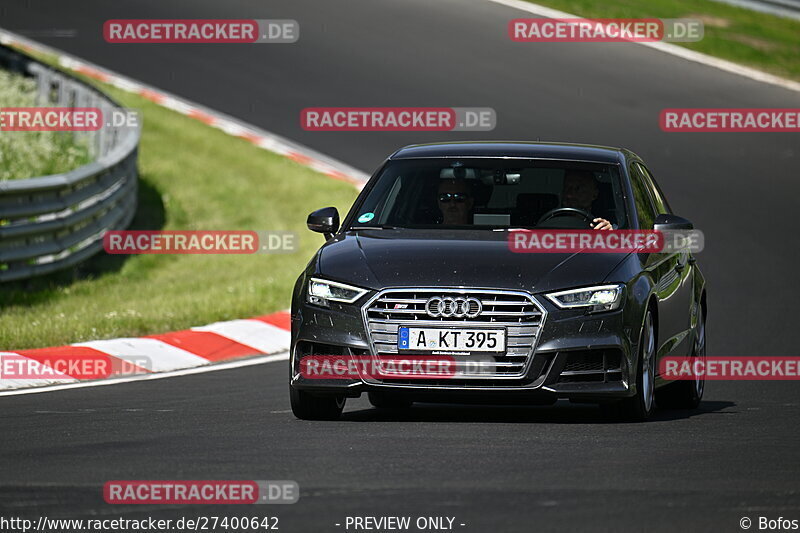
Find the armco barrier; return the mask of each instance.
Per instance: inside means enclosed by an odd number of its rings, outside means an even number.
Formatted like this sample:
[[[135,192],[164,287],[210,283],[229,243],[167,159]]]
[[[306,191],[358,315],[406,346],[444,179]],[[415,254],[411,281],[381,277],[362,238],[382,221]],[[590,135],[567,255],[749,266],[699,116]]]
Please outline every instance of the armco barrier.
[[[96,132],[74,134],[87,136],[94,161],[67,173],[0,182],[0,282],[32,277],[75,265],[101,250],[103,233],[107,230],[124,229],[129,225],[136,209],[137,185],[137,155],[141,126],[105,126]],[[73,77],[45,65],[26,55],[0,44],[0,67],[34,77],[37,82],[37,106],[94,107],[101,109],[106,117],[112,109],[123,109],[108,96]]]

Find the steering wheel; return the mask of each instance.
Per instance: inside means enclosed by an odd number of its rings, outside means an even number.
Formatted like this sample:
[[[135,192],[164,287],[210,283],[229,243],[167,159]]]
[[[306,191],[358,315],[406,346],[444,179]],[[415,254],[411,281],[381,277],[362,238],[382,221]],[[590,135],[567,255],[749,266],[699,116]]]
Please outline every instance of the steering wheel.
[[[566,215],[579,217],[590,223],[596,218],[590,213],[584,210],[578,208],[562,207],[560,208],[556,208],[551,210],[546,213],[538,220],[537,225],[539,225],[548,220],[557,216],[562,216]]]

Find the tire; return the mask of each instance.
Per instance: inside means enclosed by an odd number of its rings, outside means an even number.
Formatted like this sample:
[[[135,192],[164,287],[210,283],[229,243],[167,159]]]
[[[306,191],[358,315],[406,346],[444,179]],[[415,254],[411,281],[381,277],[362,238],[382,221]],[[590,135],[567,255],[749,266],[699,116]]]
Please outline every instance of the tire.
[[[396,395],[387,395],[382,393],[370,392],[368,394],[369,401],[375,408],[382,409],[408,409],[413,403],[413,401],[402,396]]]
[[[653,414],[655,407],[655,385],[656,335],[652,312],[648,309],[645,315],[639,343],[636,377],[636,395],[612,404],[601,404],[600,406],[605,415],[617,419],[634,422],[646,421]]]
[[[304,420],[335,420],[339,419],[345,404],[347,398],[335,396],[315,396],[307,392],[297,390],[290,386],[290,400],[292,411],[297,418]]]
[[[668,385],[657,392],[656,399],[659,407],[674,409],[696,409],[702,400],[706,381],[701,377],[695,379],[678,381]],[[698,317],[698,322],[696,328],[697,333],[695,338],[691,357],[705,359],[706,353],[706,330],[704,313],[702,311]]]

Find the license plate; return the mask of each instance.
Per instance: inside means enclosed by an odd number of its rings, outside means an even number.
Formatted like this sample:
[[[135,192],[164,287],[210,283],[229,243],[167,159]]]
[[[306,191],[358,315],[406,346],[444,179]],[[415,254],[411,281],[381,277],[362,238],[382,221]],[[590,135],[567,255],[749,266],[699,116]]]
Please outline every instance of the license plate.
[[[505,352],[506,348],[505,336],[507,332],[503,329],[452,329],[430,328],[398,327],[398,350],[452,352]]]

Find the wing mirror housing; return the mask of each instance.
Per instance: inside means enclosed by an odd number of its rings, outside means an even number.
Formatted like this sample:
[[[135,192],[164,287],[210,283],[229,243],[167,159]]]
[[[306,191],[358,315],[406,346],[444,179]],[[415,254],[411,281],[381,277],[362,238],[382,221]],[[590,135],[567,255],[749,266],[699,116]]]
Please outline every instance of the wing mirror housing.
[[[671,214],[659,214],[655,220],[653,229],[657,231],[682,230],[690,230],[694,229],[693,223],[684,218]]]
[[[339,228],[340,222],[338,210],[334,207],[325,207],[309,214],[307,220],[307,225],[308,229],[315,232],[324,234],[326,239],[330,240]]]

